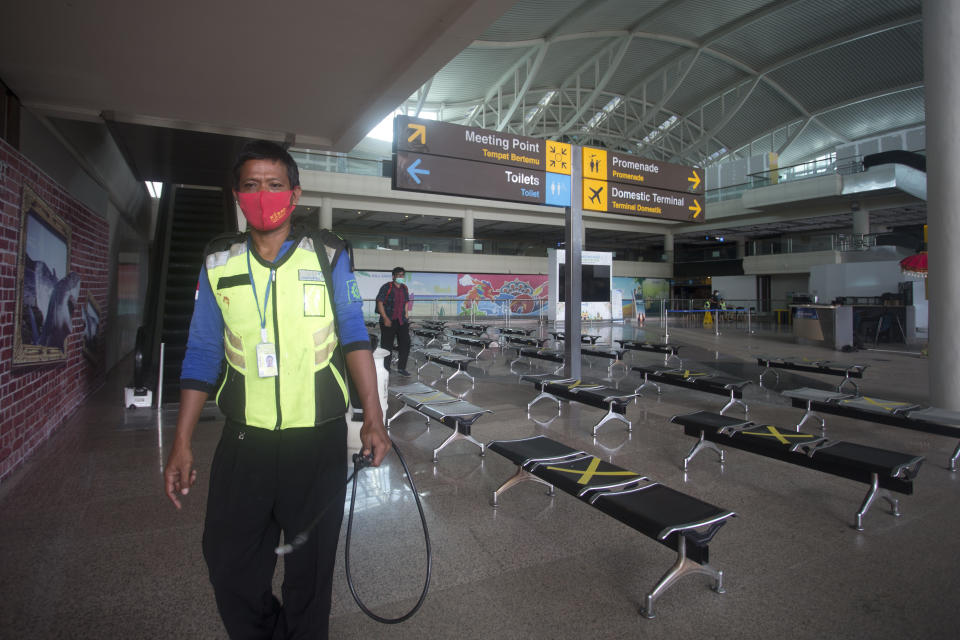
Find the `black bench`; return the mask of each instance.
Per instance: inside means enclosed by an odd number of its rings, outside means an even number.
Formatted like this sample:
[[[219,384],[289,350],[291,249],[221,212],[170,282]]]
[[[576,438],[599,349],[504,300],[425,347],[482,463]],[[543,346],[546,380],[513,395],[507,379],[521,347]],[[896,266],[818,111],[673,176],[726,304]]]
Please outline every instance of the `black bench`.
[[[517,465],[517,472],[494,492],[491,503],[494,508],[498,508],[500,495],[515,485],[528,479],[549,486],[548,494],[553,496],[555,486],[678,553],[676,561],[644,598],[640,613],[649,619],[654,617],[653,604],[670,586],[688,574],[703,573],[714,579],[714,591],[723,593],[723,573],[709,565],[709,544],[725,522],[735,514],[668,487],[632,472],[543,436],[517,440],[491,441],[487,448],[502,455]]]
[[[613,367],[618,364],[628,369],[630,367],[623,361],[625,350],[608,347],[600,347],[593,346],[581,348],[581,355],[584,356],[596,357],[608,359],[611,361],[608,367],[608,372],[612,374]]]
[[[470,379],[472,387],[475,381],[474,378],[467,370],[469,363],[474,362],[474,358],[450,351],[439,349],[425,349],[421,351],[426,361],[418,368],[418,378],[421,371],[430,364],[433,364],[441,367],[441,380],[442,378],[442,366],[450,367],[457,370],[446,379],[446,383],[448,387],[451,380],[459,375],[463,375]]]
[[[435,341],[441,345],[445,336],[443,330],[435,329],[418,328],[411,331],[417,336],[424,340],[424,346],[428,348],[430,344]]]
[[[484,332],[471,329],[462,328],[460,329],[448,329],[446,330],[449,334],[454,336],[473,337],[478,337],[482,336]]]
[[[748,405],[742,401],[744,387],[752,381],[714,373],[692,371],[688,369],[659,369],[633,365],[632,370],[641,373],[645,381],[635,390],[638,395],[646,387],[653,386],[659,395],[662,392],[658,383],[688,387],[701,391],[729,397],[729,401],[719,412],[723,415],[726,410],[736,405],[742,406],[746,417],[749,411]]]
[[[510,349],[516,350],[519,355],[521,349],[529,347],[542,348],[547,339],[523,336],[507,335],[502,338],[500,346],[501,350]]]
[[[532,382],[541,393],[527,405],[528,419],[530,415],[530,408],[541,399],[550,398],[558,403],[558,413],[563,405],[560,398],[607,410],[607,414],[592,428],[592,435],[596,435],[601,426],[611,420],[618,420],[625,423],[628,431],[632,431],[632,423],[625,418],[627,405],[631,399],[636,397],[637,393],[624,393],[617,389],[610,387],[582,382],[578,380],[557,377],[552,374],[528,374],[520,376],[520,380]]]
[[[534,329],[512,328],[499,328],[498,331],[500,335],[509,336],[527,336],[533,333]]]
[[[439,452],[448,445],[458,440],[466,440],[480,447],[480,455],[484,456],[485,446],[471,436],[471,426],[483,415],[492,412],[442,392],[422,383],[414,383],[407,385],[390,387],[389,392],[402,402],[404,406],[386,421],[387,428],[398,416],[410,411],[416,412],[425,417],[427,424],[433,419],[453,429],[454,433],[433,451],[433,460],[437,462]]]
[[[581,334],[581,343],[595,345],[601,336],[594,334]],[[565,332],[550,332],[556,342],[560,342],[565,341]]]
[[[664,365],[668,364],[670,359],[676,359],[678,364],[682,366],[682,361],[679,356],[679,347],[671,345],[661,345],[630,340],[614,340],[619,343],[622,349],[630,351],[644,351],[664,354]]]
[[[420,323],[423,328],[435,330],[441,330],[445,329],[446,325],[446,321],[437,321],[425,320]]]
[[[899,501],[890,495],[890,491],[910,495],[913,491],[913,479],[919,471],[923,457],[842,441],[831,441],[826,438],[802,432],[781,432],[773,425],[764,425],[703,411],[672,417],[671,422],[683,425],[686,434],[700,439],[684,460],[684,470],[692,458],[701,450],[707,448],[714,450],[723,462],[724,453],[715,443],[733,447],[768,457],[868,484],[870,488],[855,519],[855,528],[863,531],[862,518],[878,496],[889,502],[894,516],[899,516]]]
[[[558,365],[553,373],[558,373],[563,367],[565,363],[565,354],[561,351],[553,349],[530,347],[518,348],[517,358],[511,361],[509,366],[511,373],[516,373],[514,370],[514,364],[520,361],[524,358],[528,359],[528,364],[532,364],[533,359],[543,360],[554,363]]]
[[[779,383],[780,377],[777,369],[795,370],[810,373],[817,373],[838,376],[844,376],[844,380],[837,387],[838,392],[843,390],[844,385],[851,384],[855,393],[859,393],[859,388],[853,378],[862,379],[866,365],[839,363],[827,360],[812,360],[804,358],[757,356],[757,365],[765,367],[760,374],[759,381],[762,387],[764,374],[772,371],[776,377],[776,382]]]
[[[825,430],[825,420],[815,412],[817,411],[960,439],[960,412],[952,411],[905,402],[831,392],[808,388],[801,388],[782,392],[784,396],[791,398],[792,406],[806,409],[804,416],[798,424],[797,430],[809,419],[814,418],[820,422],[821,428]],[[958,443],[949,461],[948,470],[957,471],[957,463],[960,458],[960,443]]]
[[[471,324],[465,323],[461,325],[464,329],[474,331],[479,333],[477,334],[482,334],[487,333],[487,331],[491,325],[475,324]]]
[[[494,341],[476,336],[460,335],[454,335],[451,338],[456,345],[461,345],[473,349],[477,349],[477,353],[470,352],[472,357],[476,359],[493,344]]]

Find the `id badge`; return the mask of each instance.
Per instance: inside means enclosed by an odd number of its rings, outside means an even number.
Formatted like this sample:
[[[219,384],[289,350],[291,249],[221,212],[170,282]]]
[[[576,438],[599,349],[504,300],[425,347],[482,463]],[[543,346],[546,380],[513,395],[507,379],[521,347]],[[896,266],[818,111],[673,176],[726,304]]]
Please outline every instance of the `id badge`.
[[[259,376],[262,378],[269,377],[276,377],[278,374],[278,367],[276,355],[275,345],[267,342],[257,343],[256,352]]]

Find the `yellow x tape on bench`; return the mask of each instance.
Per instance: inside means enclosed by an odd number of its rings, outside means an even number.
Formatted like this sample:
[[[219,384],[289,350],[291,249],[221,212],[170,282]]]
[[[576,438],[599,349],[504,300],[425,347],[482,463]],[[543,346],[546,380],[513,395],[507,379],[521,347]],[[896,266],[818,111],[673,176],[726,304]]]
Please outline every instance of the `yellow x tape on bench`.
[[[552,466],[548,466],[547,469],[572,474],[579,474],[580,478],[577,481],[578,484],[587,485],[594,476],[630,476],[639,477],[639,474],[629,471],[596,471],[601,461],[599,458],[593,457],[586,470],[583,471]]]
[[[773,437],[783,444],[790,444],[790,438],[799,439],[805,439],[812,438],[813,434],[797,433],[792,432],[784,433],[780,432],[774,425],[768,425],[764,427],[768,432],[758,431],[746,431],[740,432],[746,435],[750,435],[764,437]]]
[[[901,407],[912,406],[912,403],[905,402],[881,400],[864,396],[861,398],[870,404],[881,408],[887,411],[893,411]]]
[[[682,377],[685,379],[693,377],[704,376],[710,375],[707,373],[700,373],[692,372],[689,370],[685,370]]]

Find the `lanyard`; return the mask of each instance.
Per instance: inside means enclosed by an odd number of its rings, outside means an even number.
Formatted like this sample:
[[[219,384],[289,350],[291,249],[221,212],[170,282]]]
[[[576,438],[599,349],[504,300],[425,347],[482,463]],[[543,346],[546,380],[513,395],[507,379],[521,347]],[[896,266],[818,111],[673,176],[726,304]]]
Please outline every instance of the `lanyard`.
[[[248,238],[247,247],[247,261],[248,273],[255,301],[255,305],[257,309],[260,320],[262,342],[267,343],[266,317],[268,301],[269,302],[272,277],[268,278],[263,309],[262,313],[257,296],[254,278],[253,278],[250,260],[250,254],[252,247]]]

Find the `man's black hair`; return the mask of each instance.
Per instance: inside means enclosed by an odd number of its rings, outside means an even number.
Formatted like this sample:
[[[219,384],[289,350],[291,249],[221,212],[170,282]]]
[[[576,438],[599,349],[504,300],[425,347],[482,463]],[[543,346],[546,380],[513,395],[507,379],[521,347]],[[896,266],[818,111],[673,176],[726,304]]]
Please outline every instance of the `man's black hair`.
[[[283,147],[276,143],[264,140],[257,140],[246,143],[241,150],[233,167],[233,174],[234,188],[239,190],[240,173],[243,165],[250,160],[258,160],[262,159],[282,162],[286,167],[291,189],[300,186],[299,173],[297,165],[294,159]]]
[[[392,271],[392,276],[396,276],[399,273],[405,273],[405,269],[402,267],[397,266],[399,267],[395,267]]]

